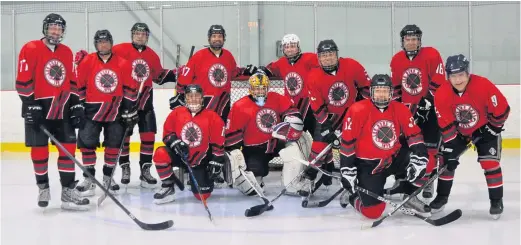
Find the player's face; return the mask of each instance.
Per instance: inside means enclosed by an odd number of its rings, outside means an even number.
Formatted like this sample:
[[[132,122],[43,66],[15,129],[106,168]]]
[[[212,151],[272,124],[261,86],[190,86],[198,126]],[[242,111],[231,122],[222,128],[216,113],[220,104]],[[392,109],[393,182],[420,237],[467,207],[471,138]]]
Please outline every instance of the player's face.
[[[62,37],[63,33],[63,29],[61,25],[55,24],[49,24],[47,28],[47,36],[51,36],[54,40],[58,40]]]
[[[390,100],[390,96],[389,98],[390,92],[390,88],[388,87],[375,87],[373,90],[373,100],[374,100],[378,102],[385,102]]]
[[[147,32],[139,31],[134,31],[132,36],[132,40],[135,44],[140,45],[146,45],[146,44],[148,40],[148,36]]]
[[[418,46],[420,45],[420,41],[418,37],[419,36],[413,35],[409,36],[404,36],[404,48],[408,51],[412,51],[417,50]]]
[[[220,46],[222,47],[224,43],[224,36],[222,34],[218,34],[212,34],[209,41],[211,46]]]
[[[285,44],[283,47],[283,52],[286,56],[291,57],[296,56],[299,50],[298,43],[288,43],[290,44]]]
[[[322,66],[333,66],[337,64],[338,60],[338,58],[336,52],[323,52],[318,55],[319,61]]]
[[[252,94],[257,97],[266,97],[267,92],[267,88],[263,86],[256,86],[252,88]]]
[[[97,47],[98,52],[99,52],[103,54],[109,53],[111,51],[112,45],[109,40],[99,40],[96,45]]]
[[[450,82],[454,88],[460,92],[464,92],[465,89],[469,81],[469,76],[467,72],[461,72],[457,73],[454,73],[449,75],[448,77]]]
[[[198,93],[189,93],[185,95],[185,97],[186,103],[189,109],[193,112],[197,112],[201,107],[203,101],[203,97],[202,94]]]

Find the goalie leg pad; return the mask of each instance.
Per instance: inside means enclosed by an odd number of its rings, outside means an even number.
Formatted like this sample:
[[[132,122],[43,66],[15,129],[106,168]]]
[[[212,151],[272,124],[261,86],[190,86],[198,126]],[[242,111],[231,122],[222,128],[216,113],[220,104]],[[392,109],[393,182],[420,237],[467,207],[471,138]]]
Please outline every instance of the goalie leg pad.
[[[242,193],[246,195],[251,196],[257,194],[255,190],[256,189],[262,191],[260,192],[264,192],[264,191],[261,186],[258,182],[257,179],[251,171],[242,171],[245,172],[233,180],[235,181],[234,182],[233,187],[236,188]]]
[[[261,187],[258,183],[252,171],[245,171],[246,167],[246,164],[244,156],[240,150],[237,149],[230,152],[225,153],[227,161],[230,164],[225,164],[224,172],[229,171],[228,173],[224,173],[226,179],[232,179],[228,183],[233,185],[233,187],[237,189],[242,193],[246,195],[251,195],[255,194],[255,189],[248,183],[251,182],[254,186],[255,184],[257,189],[262,191]],[[241,168],[245,174],[244,176],[238,168]],[[245,179],[248,178],[248,180]]]
[[[311,180],[302,177],[294,182],[292,186],[287,185],[299,174],[303,171],[305,167],[298,159],[305,160],[311,148],[311,144],[306,141],[309,140],[305,138],[307,134],[303,134],[298,142],[291,142],[287,143],[285,148],[280,151],[279,154],[280,158],[282,159],[284,164],[282,172],[282,178],[281,178],[283,186],[288,186],[286,194],[291,195],[299,195],[299,191],[310,192],[311,184]],[[303,142],[302,144],[299,142]],[[301,152],[306,151],[308,152]]]

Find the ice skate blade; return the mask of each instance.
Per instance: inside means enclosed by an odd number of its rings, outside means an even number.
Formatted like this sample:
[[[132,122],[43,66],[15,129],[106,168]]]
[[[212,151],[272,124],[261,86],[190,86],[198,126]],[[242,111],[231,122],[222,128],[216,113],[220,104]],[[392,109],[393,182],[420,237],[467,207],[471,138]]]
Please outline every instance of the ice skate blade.
[[[438,209],[435,209],[431,207],[431,213],[436,214],[434,213],[438,213],[444,210],[445,206],[444,204],[443,206]]]
[[[62,209],[72,211],[88,211],[90,209],[89,206],[90,205],[77,205],[73,203],[69,202],[62,202],[61,207]]]
[[[155,188],[156,186],[156,184],[151,184],[145,181],[141,181],[140,185],[142,188],[151,189]]]
[[[494,220],[499,220],[501,216],[501,214],[493,214],[491,215]]]
[[[168,196],[162,199],[154,199],[154,204],[159,205],[170,203],[175,201],[175,197],[173,196]]]
[[[93,197],[95,194],[95,190],[90,190],[82,192],[81,192],[77,190],[76,190],[79,195],[79,196],[84,197]]]

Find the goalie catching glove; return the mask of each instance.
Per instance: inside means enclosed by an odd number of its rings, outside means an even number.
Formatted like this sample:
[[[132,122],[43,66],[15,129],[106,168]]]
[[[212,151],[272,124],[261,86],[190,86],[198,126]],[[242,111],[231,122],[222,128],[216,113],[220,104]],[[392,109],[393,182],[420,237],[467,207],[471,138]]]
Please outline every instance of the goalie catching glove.
[[[284,118],[284,122],[278,124],[274,126],[272,134],[272,137],[283,140],[284,141],[297,141],[302,135],[304,124],[300,118],[293,116],[287,116]]]

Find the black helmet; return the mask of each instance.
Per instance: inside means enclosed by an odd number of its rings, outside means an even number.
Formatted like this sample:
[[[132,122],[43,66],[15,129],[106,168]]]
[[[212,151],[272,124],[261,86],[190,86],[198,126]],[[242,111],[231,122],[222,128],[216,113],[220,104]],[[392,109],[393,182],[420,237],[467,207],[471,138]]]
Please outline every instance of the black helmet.
[[[338,58],[338,47],[334,41],[330,39],[326,40],[324,40],[319,42],[317,49],[317,54],[319,57],[321,53],[328,52],[335,52]],[[333,65],[327,66],[323,66],[319,60],[320,65],[324,71],[329,72],[336,71],[338,67],[338,62]]]
[[[147,24],[138,22],[133,25],[131,29],[131,36],[132,44],[135,48],[139,49],[143,49],[146,45],[148,41],[148,37],[150,34],[150,30]],[[135,31],[144,32],[145,32],[147,36],[147,41],[142,45],[134,43],[133,36],[134,32],[137,32]]]
[[[197,93],[201,94],[202,98],[204,95],[203,90],[201,86],[197,84],[190,84],[186,86],[185,85],[184,91],[185,101],[185,105],[192,113],[196,113],[202,109],[200,108],[203,108],[204,101],[204,97],[200,104],[189,104],[188,101],[188,94],[193,93]]]
[[[447,58],[446,62],[446,66],[445,70],[447,75],[452,75],[450,74],[462,72],[464,71],[468,73],[469,66],[469,62],[467,58],[463,55],[461,54],[457,54],[459,55],[454,55]]]
[[[48,15],[47,15],[43,21],[42,32],[47,41],[51,44],[57,44],[61,42],[64,36],[66,28],[66,22],[61,15],[53,13],[52,13]],[[55,38],[51,36],[49,36],[47,32],[48,30],[49,25],[57,25],[61,26],[63,31],[61,36],[59,38]]]
[[[393,88],[391,78],[386,74],[375,74],[372,79],[371,81],[370,88],[370,94],[371,100],[375,106],[382,109],[387,107],[392,99],[393,93]],[[377,88],[381,88],[383,87],[388,87],[389,89],[389,94],[387,99],[377,99],[375,96],[375,89]]]
[[[222,43],[212,43],[210,42],[210,38],[212,35],[213,34],[222,34],[223,36],[223,41],[226,41],[226,34],[225,30],[222,25],[212,25],[209,29],[207,34],[210,47],[213,49],[217,49],[217,50],[222,48],[224,44],[224,42]]]
[[[400,31],[401,43],[402,49],[405,51],[408,56],[416,56],[419,51],[421,47],[422,32],[420,28],[417,26],[413,24],[414,25],[407,25]],[[418,45],[416,50],[408,51],[405,48],[404,44],[404,40],[405,36],[417,36],[419,41],[419,45]]]
[[[104,40],[109,41],[113,46],[113,39],[111,33],[107,30],[99,30],[95,33],[94,38],[94,45],[99,54],[104,55],[110,54],[112,52],[110,51],[106,53],[100,53],[96,45],[99,41]]]

